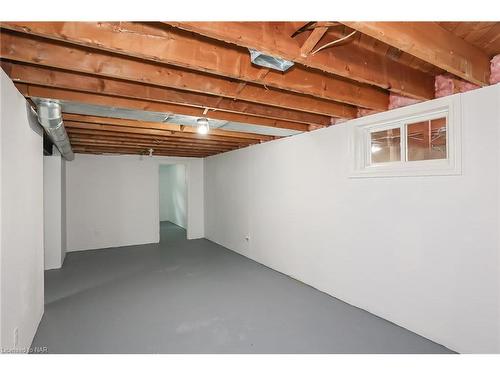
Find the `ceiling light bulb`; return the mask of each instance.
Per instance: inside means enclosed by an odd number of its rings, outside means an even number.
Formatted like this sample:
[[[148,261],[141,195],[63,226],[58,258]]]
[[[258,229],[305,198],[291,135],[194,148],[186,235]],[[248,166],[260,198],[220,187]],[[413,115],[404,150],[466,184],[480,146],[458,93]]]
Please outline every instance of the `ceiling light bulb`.
[[[197,132],[200,134],[207,134],[208,132],[208,126],[206,125],[202,125],[198,126]]]
[[[198,126],[197,131],[200,134],[207,134],[209,130],[209,123],[207,118],[199,118],[197,121]]]

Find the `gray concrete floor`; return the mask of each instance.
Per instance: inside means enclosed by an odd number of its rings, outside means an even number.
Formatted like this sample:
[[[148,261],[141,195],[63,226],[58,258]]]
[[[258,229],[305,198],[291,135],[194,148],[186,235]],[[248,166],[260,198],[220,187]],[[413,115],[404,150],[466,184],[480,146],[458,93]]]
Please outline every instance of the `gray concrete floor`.
[[[259,264],[205,239],[187,241],[184,229],[164,221],[161,225],[161,240],[159,244],[144,245],[68,253],[62,269],[47,271],[45,275],[45,312],[33,343],[33,347],[47,347],[49,353],[451,353],[446,348],[360,309],[356,308],[293,279]]]

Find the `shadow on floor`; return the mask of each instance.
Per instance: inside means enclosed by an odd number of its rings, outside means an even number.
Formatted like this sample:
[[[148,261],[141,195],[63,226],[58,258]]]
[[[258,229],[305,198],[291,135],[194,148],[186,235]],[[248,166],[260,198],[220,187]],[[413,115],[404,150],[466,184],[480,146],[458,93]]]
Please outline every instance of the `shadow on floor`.
[[[302,283],[237,254],[206,239],[187,241],[184,229],[167,222],[161,222],[161,243],[68,253],[62,270],[45,271],[46,306],[45,312],[33,342],[33,347],[47,347],[49,353],[453,353],[446,348],[367,312],[347,304]]]

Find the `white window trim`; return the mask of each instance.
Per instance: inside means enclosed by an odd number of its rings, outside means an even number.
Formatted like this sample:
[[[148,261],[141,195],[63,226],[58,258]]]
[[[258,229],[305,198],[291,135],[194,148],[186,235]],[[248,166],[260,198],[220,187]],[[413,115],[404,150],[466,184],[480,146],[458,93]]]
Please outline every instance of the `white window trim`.
[[[352,161],[350,177],[354,178],[371,177],[420,176],[457,175],[462,174],[461,157],[461,115],[460,94],[433,100],[357,119],[350,122],[350,152]],[[416,161],[404,161],[370,164],[371,152],[371,132],[395,128],[401,128],[401,156],[406,160],[406,124],[442,117],[447,116],[447,159],[422,160]]]

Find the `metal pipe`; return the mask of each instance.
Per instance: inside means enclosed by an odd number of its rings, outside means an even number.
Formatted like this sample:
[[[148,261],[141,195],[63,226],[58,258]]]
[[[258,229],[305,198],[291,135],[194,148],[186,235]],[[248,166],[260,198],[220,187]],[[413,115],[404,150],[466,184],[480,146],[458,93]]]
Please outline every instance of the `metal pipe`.
[[[70,142],[62,120],[62,112],[61,105],[56,101],[44,99],[37,102],[37,111],[38,121],[45,130],[52,141],[59,150],[64,159],[71,162],[74,158],[74,154],[72,150]]]

